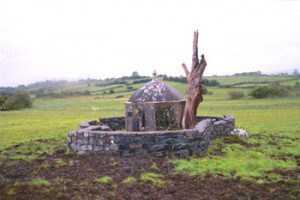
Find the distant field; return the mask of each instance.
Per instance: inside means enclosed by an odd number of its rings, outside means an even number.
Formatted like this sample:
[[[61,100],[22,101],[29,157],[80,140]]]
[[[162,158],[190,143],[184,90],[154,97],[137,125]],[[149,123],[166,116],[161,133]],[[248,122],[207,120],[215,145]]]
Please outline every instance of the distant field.
[[[0,115],[0,149],[17,142],[28,141],[34,139],[58,137],[58,136],[65,137],[68,131],[77,128],[79,122],[91,119],[98,119],[99,117],[120,116],[124,116],[124,102],[127,101],[132,92],[102,95],[94,95],[83,97],[75,97],[55,99],[36,99],[33,108],[28,110],[1,112]],[[236,117],[238,126],[245,129],[251,133],[274,133],[287,134],[291,136],[297,137],[300,132],[300,98],[292,98],[255,100],[248,97],[242,100],[228,100],[228,91],[234,90],[243,91],[246,95],[250,89],[230,89],[209,87],[208,89],[213,92],[213,95],[205,95],[205,99],[199,108],[198,114],[203,115],[213,115],[234,114]],[[177,88],[181,93],[185,93],[185,84],[173,82],[167,82],[171,85]],[[113,98],[118,95],[123,95],[123,98]],[[138,86],[144,85],[140,83]]]
[[[265,82],[263,81],[272,82],[288,80],[295,78],[296,77],[286,76],[211,76],[207,77],[204,77],[210,80],[216,80],[222,84],[223,85],[228,85],[235,84],[243,82]],[[300,77],[297,78],[300,80]]]
[[[292,76],[235,76],[212,76],[208,77],[204,77],[210,80],[216,80],[223,86],[237,84],[232,87],[244,89],[243,88],[267,85],[272,82],[280,82],[280,84],[293,86],[296,82],[300,82],[300,77]],[[135,90],[143,85],[143,83],[131,85],[119,84],[113,84],[106,86],[98,86],[94,83],[88,84],[75,82],[73,83],[69,83],[62,86],[53,91],[57,92],[66,91],[83,91],[88,90],[94,95],[101,95],[104,93],[108,93],[111,88],[115,93],[126,93],[128,86],[132,87],[134,91]],[[175,82],[165,81],[175,87],[177,87],[183,94],[185,91],[185,84]],[[131,84],[133,80],[125,80]],[[268,83],[262,83],[266,81]],[[119,95],[125,95],[121,94]]]

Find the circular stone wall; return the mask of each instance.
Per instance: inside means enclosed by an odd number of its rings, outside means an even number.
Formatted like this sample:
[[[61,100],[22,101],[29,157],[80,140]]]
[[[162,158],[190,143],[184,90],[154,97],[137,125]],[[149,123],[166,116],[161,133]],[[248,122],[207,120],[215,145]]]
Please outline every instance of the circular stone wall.
[[[219,136],[224,136],[229,135],[235,129],[235,118],[231,115],[226,115],[222,117],[197,116],[197,122],[194,129],[174,130],[158,131],[128,132],[116,131],[125,128],[124,117],[113,117],[100,119],[99,122],[95,121],[89,121],[80,123],[80,130],[69,131],[67,139],[67,145],[68,151],[75,152],[79,154],[83,154],[91,152],[106,152],[115,153],[122,156],[127,156],[140,155],[146,153],[150,155],[162,157],[171,154],[178,156],[187,156],[195,154],[197,152],[206,150],[213,139]]]

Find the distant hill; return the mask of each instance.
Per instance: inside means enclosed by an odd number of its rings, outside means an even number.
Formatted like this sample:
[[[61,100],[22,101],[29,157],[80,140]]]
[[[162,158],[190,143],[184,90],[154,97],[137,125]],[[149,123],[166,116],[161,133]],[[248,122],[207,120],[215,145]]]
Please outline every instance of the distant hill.
[[[131,76],[124,76],[119,78],[95,79],[81,79],[77,81],[55,80],[49,80],[41,82],[37,82],[26,86],[22,85],[14,88],[12,87],[0,87],[0,93],[5,94],[12,93],[17,87],[28,91],[33,96],[38,98],[49,97],[62,97],[73,96],[96,95],[103,95],[115,93],[122,93],[131,92],[142,86],[144,83],[148,82],[152,79],[147,76],[139,76],[136,72]],[[253,88],[257,86],[265,85],[276,82],[285,85],[294,85],[298,82],[300,82],[300,75],[264,75],[260,73],[252,73],[242,73],[229,76],[213,76],[205,77],[203,84],[205,87],[236,88]],[[186,78],[183,76],[175,77],[164,75],[158,75],[158,78],[169,83],[169,84],[178,86],[183,93],[185,89]],[[181,83],[180,86],[174,83]]]

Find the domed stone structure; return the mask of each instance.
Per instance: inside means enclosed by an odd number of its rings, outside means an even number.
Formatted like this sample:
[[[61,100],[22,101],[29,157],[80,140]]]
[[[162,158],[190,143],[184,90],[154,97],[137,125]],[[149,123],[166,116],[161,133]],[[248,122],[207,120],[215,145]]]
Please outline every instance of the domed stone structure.
[[[157,130],[175,129],[180,128],[181,124],[182,115],[184,110],[185,102],[184,97],[181,93],[171,86],[159,80],[154,77],[151,81],[139,89],[130,97],[129,101],[125,103],[125,112],[126,110],[125,118],[126,130],[129,131]]]

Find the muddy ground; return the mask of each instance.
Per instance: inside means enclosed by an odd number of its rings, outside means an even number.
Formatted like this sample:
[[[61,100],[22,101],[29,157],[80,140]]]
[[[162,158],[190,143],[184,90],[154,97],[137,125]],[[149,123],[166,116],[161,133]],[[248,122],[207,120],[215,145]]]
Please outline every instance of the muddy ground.
[[[299,196],[299,185],[297,185],[297,177],[300,171],[293,171],[277,172],[283,174],[290,181],[285,181],[269,184],[257,184],[247,181],[243,181],[239,179],[227,179],[220,177],[211,177],[208,172],[205,177],[191,176],[176,173],[174,170],[175,165],[169,162],[169,158],[155,158],[146,156],[136,157],[119,157],[114,155],[94,154],[80,156],[72,154],[58,153],[53,155],[42,155],[32,161],[25,161],[21,159],[9,159],[1,161],[0,174],[1,181],[0,186],[0,198],[3,199],[297,199]],[[162,185],[157,185],[150,181],[142,181],[140,178],[141,174],[150,172],[161,174]],[[108,183],[95,183],[94,179],[103,177],[104,176],[110,176],[113,180]],[[41,178],[48,181],[50,184],[31,184],[32,180],[37,178]],[[126,184],[121,182],[128,176],[136,177],[136,182]]]

